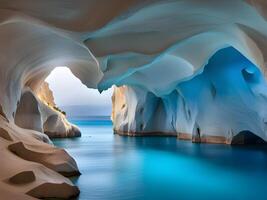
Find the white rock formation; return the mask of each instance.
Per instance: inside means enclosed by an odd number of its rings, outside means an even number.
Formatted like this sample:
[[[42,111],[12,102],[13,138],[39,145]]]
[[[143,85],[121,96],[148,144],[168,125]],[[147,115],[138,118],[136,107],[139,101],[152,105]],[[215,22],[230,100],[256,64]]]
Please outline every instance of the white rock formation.
[[[124,135],[124,134],[132,136],[153,135],[177,135],[174,128],[171,123],[171,113],[167,113],[164,103],[162,99],[157,97],[152,93],[137,87],[130,87],[125,86],[114,89],[113,100],[113,106],[112,119],[114,126],[114,130],[116,133]]]
[[[52,92],[49,87],[49,84],[46,82],[44,82],[36,93],[37,93],[39,106],[42,120],[42,125],[44,133],[48,135],[50,138],[61,137],[76,137],[81,136],[81,134],[78,128],[74,125],[69,122],[66,118],[66,113],[63,111],[59,110],[54,101],[53,93]]]
[[[64,119],[36,98],[38,91],[48,74],[57,66],[68,66],[77,77],[88,87],[97,88],[101,91],[114,85],[127,87],[116,90],[114,97],[114,109],[113,114],[114,128],[117,132],[131,135],[144,134],[170,134],[195,141],[231,143],[242,139],[246,130],[267,141],[265,108],[267,95],[265,79],[267,52],[267,42],[266,2],[261,0],[227,0],[223,1],[205,0],[105,0],[101,1],[83,0],[54,1],[30,0],[0,0],[0,111],[1,119],[0,126],[9,126],[8,134],[4,133],[3,138],[13,139],[14,143],[4,139],[0,146],[3,160],[12,159],[14,155],[9,151],[15,152],[28,171],[33,168],[35,180],[43,180],[18,189],[20,197],[24,192],[40,198],[49,181],[43,177],[43,168],[56,170],[45,162],[45,152],[58,151],[53,146],[39,142],[35,138],[49,141],[45,135],[30,129],[47,132],[50,136],[56,132],[65,135],[70,129]],[[21,176],[22,170],[15,164],[12,169],[0,166],[0,177],[13,180]],[[23,153],[33,149],[30,143],[43,152],[43,160],[29,160]],[[67,190],[65,183],[72,187],[70,182],[54,172],[48,171],[56,180],[58,191]],[[65,152],[65,157],[60,158],[66,163],[72,163]],[[61,193],[54,192],[49,195],[60,197]],[[20,129],[17,125],[28,129]],[[32,102],[32,107],[26,102]],[[32,154],[35,156],[39,158],[39,154]],[[9,191],[3,188],[3,192]]]
[[[21,127],[26,129],[30,129],[46,133],[50,138],[61,137],[73,137],[80,136],[81,134],[78,128],[74,125],[68,122],[64,113],[60,112],[53,101],[51,101],[53,98],[53,94],[49,92],[49,88],[47,85],[47,91],[44,90],[44,86],[42,86],[42,90],[38,90],[38,96],[47,97],[44,93],[50,93],[50,102],[46,102],[45,99],[38,99],[34,93],[28,88],[24,89],[16,111],[14,119],[15,119],[15,124]]]
[[[177,84],[176,89],[167,95],[157,96],[147,90],[136,87],[122,87],[114,89],[113,101],[114,103],[112,116],[115,131],[120,134],[137,135],[149,134],[154,135],[162,134],[175,135],[182,139],[191,139],[197,142],[226,143],[235,143],[238,141],[242,143],[242,139],[244,132],[250,132],[256,135],[254,139],[260,138],[267,140],[266,134],[267,128],[266,124],[267,114],[265,108],[267,101],[267,85],[265,79],[258,68],[233,48],[227,48],[219,51],[211,58],[202,73],[187,81]]]

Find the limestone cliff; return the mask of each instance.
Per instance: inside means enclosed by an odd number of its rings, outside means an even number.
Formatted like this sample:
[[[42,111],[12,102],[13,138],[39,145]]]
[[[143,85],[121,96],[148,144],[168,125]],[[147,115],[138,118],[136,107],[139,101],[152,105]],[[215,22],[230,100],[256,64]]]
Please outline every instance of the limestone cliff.
[[[38,98],[43,102],[52,107],[55,107],[56,105],[54,99],[53,93],[51,89],[50,90],[49,85],[46,81],[42,83],[39,87],[36,93]]]
[[[40,132],[44,132],[46,134],[51,138],[60,137],[76,137],[81,135],[80,131],[76,126],[68,122],[64,113],[58,109],[53,101],[47,102],[43,99],[39,99],[40,96],[45,98],[49,97],[50,100],[52,100],[53,96],[50,90],[46,91],[43,87],[40,91],[39,89],[37,96],[29,89],[31,88],[27,88],[23,90],[21,98],[18,104],[18,107],[14,117],[15,121],[15,124],[23,128],[35,130]]]
[[[54,101],[53,92],[50,90],[48,82],[44,82],[36,93],[38,98],[39,106],[41,114],[43,131],[50,137],[52,138],[59,137],[76,137],[81,136],[81,134],[77,126],[76,126],[68,121],[66,117],[66,113],[65,112],[60,110],[56,105]]]

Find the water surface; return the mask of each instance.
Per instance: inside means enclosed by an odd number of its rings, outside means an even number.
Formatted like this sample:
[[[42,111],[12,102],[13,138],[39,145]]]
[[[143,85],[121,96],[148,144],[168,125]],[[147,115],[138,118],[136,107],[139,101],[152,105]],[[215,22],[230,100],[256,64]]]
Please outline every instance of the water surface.
[[[200,144],[194,144],[190,142],[178,140],[174,137],[124,137],[113,134],[112,125],[109,120],[98,119],[82,120],[73,120],[72,122],[79,126],[82,132],[82,137],[73,139],[57,139],[53,140],[55,145],[65,148],[76,160],[82,175],[72,180],[81,189],[79,200],[183,200],[231,199],[236,200],[267,199],[267,146],[237,146],[233,147],[226,145]]]

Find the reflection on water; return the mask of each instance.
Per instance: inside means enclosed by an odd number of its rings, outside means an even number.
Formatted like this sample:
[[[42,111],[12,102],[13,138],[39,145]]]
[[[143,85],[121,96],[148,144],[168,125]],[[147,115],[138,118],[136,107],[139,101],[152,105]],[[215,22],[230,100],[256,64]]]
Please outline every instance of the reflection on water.
[[[91,200],[146,200],[209,199],[246,199],[250,200],[254,198],[259,199],[267,199],[265,192],[267,189],[267,146],[261,146],[257,147],[249,146],[237,146],[233,147],[225,145],[199,144],[193,144],[190,142],[177,140],[173,137],[124,137],[113,134],[111,122],[102,120],[92,121],[79,120],[81,121],[74,121],[80,128],[82,132],[82,137],[73,139],[57,139],[53,140],[55,145],[66,148],[69,153],[75,158],[82,173],[80,177],[73,178],[73,182],[80,188],[81,192],[79,199],[84,200],[90,199]]]

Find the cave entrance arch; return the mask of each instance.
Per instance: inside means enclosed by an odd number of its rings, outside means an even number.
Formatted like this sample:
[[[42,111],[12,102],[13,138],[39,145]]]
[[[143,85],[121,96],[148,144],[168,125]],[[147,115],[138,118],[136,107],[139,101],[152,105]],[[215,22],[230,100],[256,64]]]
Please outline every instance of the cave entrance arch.
[[[237,134],[237,135],[232,138],[231,144],[235,144],[233,145],[240,144],[266,144],[266,142],[261,138],[255,134],[251,132],[246,130],[247,131],[242,131]]]
[[[53,98],[55,104],[55,108],[64,111],[66,114],[67,118],[83,117],[94,116],[111,116],[112,99],[113,88],[111,88],[106,91],[102,91],[101,95],[97,89],[87,88],[71,71],[68,67],[64,66],[58,66],[53,70],[45,80],[52,92]]]

